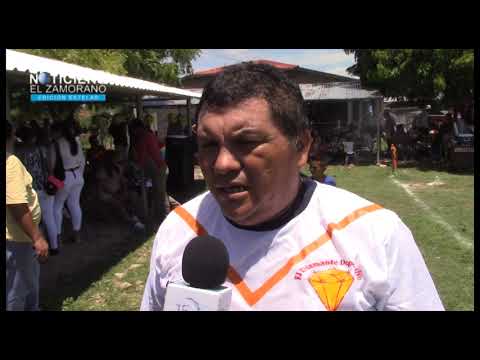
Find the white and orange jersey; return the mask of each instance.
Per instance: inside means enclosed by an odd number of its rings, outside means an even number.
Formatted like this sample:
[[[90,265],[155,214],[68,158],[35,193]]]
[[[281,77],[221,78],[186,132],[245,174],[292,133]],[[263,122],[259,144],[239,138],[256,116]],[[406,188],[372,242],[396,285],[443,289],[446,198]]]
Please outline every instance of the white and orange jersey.
[[[395,310],[444,310],[440,299],[422,256],[409,230],[395,213],[347,191],[318,183],[305,209],[278,229],[264,231],[251,231],[238,228],[225,219],[218,204],[209,191],[175,209],[162,224],[155,238],[151,259],[150,270],[140,310],[162,310],[167,282],[182,280],[181,263],[183,252],[188,242],[198,235],[210,234],[223,241],[230,255],[230,266],[226,283],[233,288],[231,310]]]

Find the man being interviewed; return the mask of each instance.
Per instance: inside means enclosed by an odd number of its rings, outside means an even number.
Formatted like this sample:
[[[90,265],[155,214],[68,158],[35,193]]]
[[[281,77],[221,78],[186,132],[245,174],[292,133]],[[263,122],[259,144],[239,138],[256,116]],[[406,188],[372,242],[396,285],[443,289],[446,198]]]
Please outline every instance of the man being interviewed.
[[[443,310],[442,304],[421,254],[409,230],[395,213],[347,191],[300,176],[300,170],[307,163],[311,139],[303,107],[303,100],[299,87],[274,68],[267,65],[246,63],[229,67],[206,86],[197,110],[199,162],[209,190],[175,209],[160,226],[153,246],[150,269],[140,310],[163,310],[167,283],[182,280],[182,255],[187,243],[198,235],[211,235],[223,241],[229,253],[230,263],[226,285],[233,288],[231,310]]]

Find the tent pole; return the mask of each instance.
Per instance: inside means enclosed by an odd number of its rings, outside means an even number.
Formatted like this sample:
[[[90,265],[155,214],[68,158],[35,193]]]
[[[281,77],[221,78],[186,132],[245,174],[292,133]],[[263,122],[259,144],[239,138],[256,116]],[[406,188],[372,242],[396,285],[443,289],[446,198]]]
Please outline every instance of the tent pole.
[[[136,114],[138,119],[142,120],[143,114],[143,110],[142,97],[141,95],[137,95],[136,98]]]
[[[147,224],[147,228],[150,232],[151,222],[148,205],[148,199],[145,181],[146,181],[145,171],[142,168],[141,175],[141,194],[145,219]],[[141,121],[143,116],[143,111],[142,96],[137,94],[136,98],[136,115],[137,119]],[[131,134],[134,136],[136,134]]]
[[[382,116],[383,112],[383,100],[381,97],[380,99],[376,99],[379,104],[378,109],[380,110],[379,111],[377,115],[377,164],[381,163],[380,162],[380,150],[381,146],[380,129],[380,117]]]
[[[5,101],[6,107],[6,118],[9,119],[10,115],[10,90],[9,85],[8,78],[6,78],[6,103]]]
[[[189,97],[188,96],[186,105],[187,105],[187,122],[188,132],[187,134],[190,138],[192,135],[192,131],[191,114],[191,98]]]

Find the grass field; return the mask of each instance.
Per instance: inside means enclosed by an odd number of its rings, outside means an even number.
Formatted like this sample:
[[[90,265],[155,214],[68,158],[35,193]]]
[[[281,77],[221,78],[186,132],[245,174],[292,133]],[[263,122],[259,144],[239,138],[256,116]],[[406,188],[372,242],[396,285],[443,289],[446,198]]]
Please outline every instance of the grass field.
[[[360,166],[349,169],[339,166],[330,166],[327,173],[337,178],[337,186],[353,192],[394,211],[399,215],[411,230],[423,255],[447,310],[474,310],[474,259],[473,248],[474,226],[474,175],[461,175],[435,171],[424,171],[413,168],[400,168],[393,177],[390,169],[373,166]],[[150,239],[127,256],[77,298],[64,301],[63,310],[138,310],[143,292],[144,285],[148,272],[150,252],[154,238]]]

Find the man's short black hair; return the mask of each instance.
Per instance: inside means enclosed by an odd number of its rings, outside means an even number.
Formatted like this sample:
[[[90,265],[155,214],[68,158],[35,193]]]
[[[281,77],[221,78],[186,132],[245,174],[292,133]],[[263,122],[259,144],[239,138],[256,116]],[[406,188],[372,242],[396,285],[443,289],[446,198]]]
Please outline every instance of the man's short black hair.
[[[243,63],[229,67],[209,82],[204,89],[201,99],[197,108],[196,119],[198,123],[200,114],[206,110],[219,111],[235,106],[244,101],[254,98],[264,99],[269,105],[273,120],[281,132],[291,140],[296,140],[309,126],[304,110],[303,98],[298,84],[288,79],[286,75],[272,66],[265,64]]]

